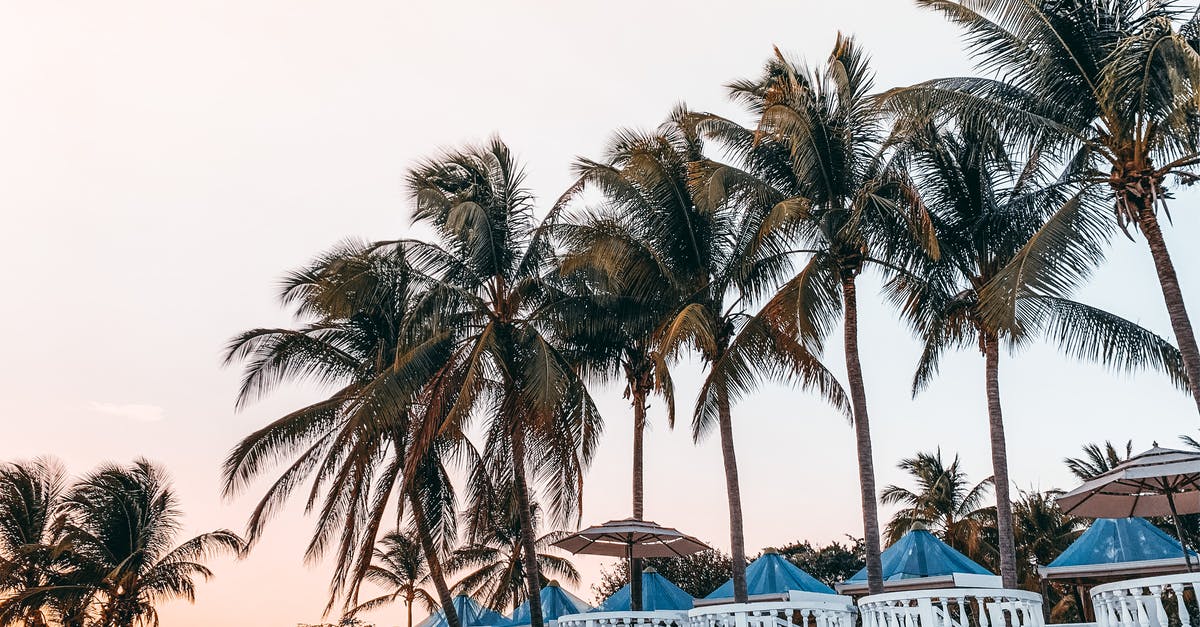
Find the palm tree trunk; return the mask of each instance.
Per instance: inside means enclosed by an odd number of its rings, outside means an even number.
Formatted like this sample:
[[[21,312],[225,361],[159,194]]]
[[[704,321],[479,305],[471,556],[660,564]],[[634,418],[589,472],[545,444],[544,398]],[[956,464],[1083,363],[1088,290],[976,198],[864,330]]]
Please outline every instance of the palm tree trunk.
[[[732,573],[735,603],[746,603],[748,599],[746,576],[746,564],[744,540],[743,517],[736,457],[733,439],[731,412],[727,389],[722,386],[717,389],[721,448],[725,472],[730,524]]]
[[[408,497],[418,537],[427,561],[430,578],[433,582],[449,627],[460,627],[460,620],[455,609],[451,592],[447,584],[443,567],[422,507],[415,494],[409,491]],[[410,622],[411,620],[411,603],[410,605]]]
[[[635,382],[632,388],[632,399],[634,420],[632,486],[632,502],[633,518],[642,520],[644,512],[644,436],[647,392]],[[631,611],[642,611],[642,576],[643,566],[641,558],[632,558],[630,562],[630,577]]]
[[[406,605],[407,615],[407,627],[412,627],[413,623],[413,605],[414,599],[410,596]],[[449,615],[447,612],[447,618]]]
[[[512,443],[514,480],[521,525],[520,535],[526,579],[527,593],[529,601],[531,627],[543,627],[543,617],[540,604],[541,574],[537,560],[536,541],[536,531],[533,524],[533,515],[525,465],[526,461],[524,435],[519,425],[514,425],[511,437]]]
[[[863,518],[865,553],[869,594],[879,594],[883,592],[878,506],[876,496],[875,476],[873,464],[873,452],[867,408],[866,396],[858,346],[856,285],[854,276],[843,278],[844,324],[844,342],[848,381],[850,388],[859,469],[861,505]]]
[[[1004,427],[1000,401],[998,377],[999,340],[995,332],[983,331],[982,335],[986,366],[986,387],[993,472],[993,483],[996,496],[997,524],[1001,577],[1005,588],[1015,589],[1017,585],[1016,563],[1012,508]]]
[[[1189,388],[1198,407],[1200,410],[1200,353],[1186,309],[1174,266],[1169,254],[1156,214],[1152,208],[1139,210],[1139,227],[1145,236],[1154,263],[1174,334],[1183,360],[1185,371],[1189,381]]]

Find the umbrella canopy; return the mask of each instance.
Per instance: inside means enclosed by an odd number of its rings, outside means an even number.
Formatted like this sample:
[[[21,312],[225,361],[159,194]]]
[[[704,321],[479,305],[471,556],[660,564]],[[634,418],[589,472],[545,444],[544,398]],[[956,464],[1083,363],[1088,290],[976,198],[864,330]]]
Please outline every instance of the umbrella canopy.
[[[484,607],[468,596],[464,595],[458,595],[453,600],[453,605],[459,618],[462,627],[488,627],[498,625],[507,621],[506,617],[490,609]],[[418,623],[416,627],[449,627],[443,610],[440,610]]]
[[[584,529],[553,544],[574,554],[589,554],[631,558],[656,557],[680,557],[708,549],[708,545],[675,529],[661,526],[653,522],[634,519],[624,519],[611,521]]]
[[[1095,518],[1117,518],[1171,515],[1200,512],[1200,453],[1156,447],[1135,456],[1109,471],[1096,477],[1057,499],[1065,514]]]
[[[541,590],[540,601],[544,621],[557,621],[561,616],[588,612],[591,608],[588,604],[561,588],[556,581],[551,581]],[[529,600],[527,600],[515,609],[511,618],[505,622],[499,627],[513,627],[531,624]]]
[[[647,611],[676,610],[689,610],[693,608],[694,600],[688,593],[658,573],[652,568],[647,568],[642,574],[642,610]],[[598,612],[624,612],[631,610],[631,596],[630,585],[627,584],[606,599],[593,611]]]
[[[819,581],[784,558],[775,551],[768,549],[763,555],[747,566],[746,575],[748,595],[785,594],[790,591],[798,591],[829,594],[836,594],[833,589]],[[707,599],[724,599],[733,597],[733,583],[731,578],[705,598]]]
[[[956,574],[994,575],[992,573],[963,554],[936,537],[927,530],[913,529],[881,553],[882,574],[884,581],[894,581],[922,578],[944,577]],[[867,573],[865,567],[848,579],[847,583],[867,582]]]
[[[642,574],[642,609],[648,611],[671,610],[690,610],[695,603],[695,599],[680,587],[671,583],[670,579],[663,577],[653,568],[648,568]],[[629,611],[631,598],[628,583],[619,590],[615,592],[592,611]]]

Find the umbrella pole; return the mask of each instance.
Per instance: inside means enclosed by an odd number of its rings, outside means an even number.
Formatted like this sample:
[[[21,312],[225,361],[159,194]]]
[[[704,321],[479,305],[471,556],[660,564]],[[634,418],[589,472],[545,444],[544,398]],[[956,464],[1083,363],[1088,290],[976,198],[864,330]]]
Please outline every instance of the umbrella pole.
[[[1186,566],[1189,573],[1194,572],[1193,566],[1191,562],[1187,544],[1184,537],[1179,519],[1179,515],[1176,510],[1172,492],[1167,491],[1166,495],[1171,512],[1177,538],[1181,545]]]
[[[642,611],[643,601],[641,570],[640,568],[635,569],[634,549],[632,540],[630,540],[627,545],[628,570],[630,578],[630,607],[631,611],[636,612]]]

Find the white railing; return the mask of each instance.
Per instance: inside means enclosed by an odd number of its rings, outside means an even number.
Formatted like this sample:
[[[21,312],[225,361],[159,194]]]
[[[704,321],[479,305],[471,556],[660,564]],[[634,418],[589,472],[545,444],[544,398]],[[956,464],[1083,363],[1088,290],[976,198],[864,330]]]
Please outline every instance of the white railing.
[[[1196,595],[1200,590],[1200,573],[1184,573],[1175,575],[1143,578],[1116,582],[1091,588],[1091,596],[1097,624],[1101,627],[1190,627],[1200,615],[1195,604]]]
[[[733,603],[698,607],[688,612],[689,627],[855,627],[857,612],[850,597],[830,594],[791,592],[787,600],[764,601],[741,604]]]
[[[881,594],[863,597],[858,603],[864,627],[1043,627],[1042,598],[1038,594],[1020,590],[996,589],[948,588],[931,590],[919,590]]]
[[[686,610],[675,611],[661,610],[657,611],[593,612],[561,616],[557,622],[559,627],[687,627],[688,621]]]

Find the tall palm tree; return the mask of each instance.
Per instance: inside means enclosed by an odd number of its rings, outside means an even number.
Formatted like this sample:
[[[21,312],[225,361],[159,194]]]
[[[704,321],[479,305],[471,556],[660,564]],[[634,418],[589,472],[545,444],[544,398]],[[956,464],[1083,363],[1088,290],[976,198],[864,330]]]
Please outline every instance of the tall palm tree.
[[[511,478],[517,500],[528,597],[539,598],[541,586],[531,494],[539,484],[550,517],[563,523],[575,517],[581,497],[581,476],[592,455],[603,424],[579,373],[552,332],[557,300],[568,298],[546,278],[553,270],[554,252],[546,231],[533,221],[534,199],[524,183],[524,172],[507,146],[497,138],[486,144],[452,151],[418,163],[406,176],[416,221],[434,228],[439,242],[403,241],[428,288],[413,314],[436,325],[436,336],[450,342],[450,356],[431,380],[430,389],[438,411],[429,411],[413,444],[420,451],[447,430],[461,431],[476,417],[483,418],[486,435],[483,457],[491,475]],[[540,606],[531,603],[531,624],[542,627]]]
[[[347,242],[318,257],[311,264],[288,275],[281,288],[281,302],[295,311],[297,328],[259,328],[238,335],[228,346],[226,362],[245,362],[238,407],[269,394],[284,382],[311,381],[336,386],[330,396],[289,413],[242,439],[225,461],[225,494],[236,495],[279,460],[292,460],[264,494],[248,521],[248,542],[255,544],[282,503],[311,479],[306,509],[321,508],[305,558],[315,561],[332,548],[336,560],[326,612],[344,595],[346,609],[356,604],[357,590],[370,566],[386,510],[394,504],[411,519],[430,568],[430,576],[451,627],[458,627],[458,618],[440,561],[454,535],[454,496],[443,460],[469,452],[469,443],[450,429],[418,454],[410,450],[418,418],[438,405],[425,384],[436,374],[449,353],[448,342],[410,312],[421,291],[401,246]]]
[[[0,605],[0,625],[24,625],[28,627],[45,627],[53,618],[65,624],[70,622],[69,612],[62,612],[63,596],[38,595],[37,591],[62,582],[71,565],[62,554],[63,527],[62,496],[66,486],[65,471],[57,461],[41,458],[29,462],[4,464],[0,469],[0,591],[6,598]]]
[[[598,268],[636,294],[687,295],[655,330],[663,356],[670,358],[689,348],[698,353],[707,369],[693,416],[693,435],[698,441],[715,428],[720,435],[730,521],[730,540],[735,601],[746,601],[744,526],[732,421],[732,406],[766,377],[813,389],[842,410],[848,405],[841,387],[799,336],[794,323],[777,314],[787,304],[771,298],[758,310],[755,300],[769,295],[789,266],[779,255],[787,243],[781,232],[769,229],[770,207],[716,192],[717,183],[703,183],[720,172],[733,179],[739,171],[706,158],[690,112],[680,109],[654,133],[623,133],[603,162],[581,161],[577,168],[581,183],[593,184],[603,191],[608,206],[592,220],[605,230],[594,238],[600,245],[578,247],[570,261],[584,267]]]
[[[1061,205],[1090,203],[1092,196],[1076,187],[1069,174],[1047,182],[1036,160],[1023,164],[1012,158],[1000,134],[975,128],[954,134],[918,120],[893,140],[905,147],[902,151],[928,210],[941,254],[937,259],[911,254],[912,273],[900,274],[887,285],[890,295],[923,338],[924,346],[913,382],[913,395],[925,388],[936,374],[941,357],[948,349],[977,347],[985,358],[985,384],[996,498],[1000,570],[1006,586],[1015,587],[1017,579],[1006,443],[999,389],[1000,345],[1015,347],[1039,331],[1072,357],[1104,363],[1115,369],[1156,368],[1170,373],[1178,384],[1183,384],[1182,364],[1174,347],[1154,334],[1113,314],[1062,297],[1027,294],[1020,299],[1021,333],[989,323],[981,295]]]
[[[985,530],[992,518],[990,510],[984,505],[988,489],[992,486],[992,479],[988,478],[973,485],[960,467],[958,455],[947,466],[939,449],[934,453],[921,452],[914,457],[901,460],[897,466],[911,475],[916,485],[915,491],[895,485],[885,486],[880,495],[880,502],[889,505],[902,505],[887,525],[888,544],[896,542],[906,533],[915,528],[926,528],[950,545],[977,560],[984,560],[991,548],[986,545]]]
[[[456,592],[479,599],[491,609],[502,612],[518,606],[529,598],[519,504],[510,481],[503,480],[499,483],[484,480],[476,485],[470,496],[470,505],[462,512],[468,531],[464,544],[455,551],[448,565],[456,571],[465,571],[456,585]],[[536,555],[542,586],[552,578],[560,579],[574,585],[579,583],[580,575],[569,559],[555,554],[553,544],[570,534],[566,531],[556,530],[537,536],[535,541]],[[536,503],[532,504],[535,535],[539,533],[540,509]]]
[[[181,522],[178,500],[163,472],[146,460],[138,460],[128,467],[105,465],[83,478],[66,493],[63,503],[67,518],[64,535],[74,559],[88,576],[86,587],[95,593],[96,613],[95,624],[99,627],[131,627],[135,625],[158,625],[156,604],[176,598],[195,601],[195,578],[208,579],[213,573],[203,564],[207,559],[224,554],[240,555],[245,545],[239,535],[227,530],[212,531],[175,544]],[[65,585],[60,589],[70,596],[79,585]]]
[[[824,66],[810,69],[787,60],[777,50],[761,77],[730,84],[731,95],[758,118],[754,131],[717,116],[696,117],[698,129],[716,138],[741,160],[751,176],[731,175],[729,170],[714,170],[705,185],[722,191],[741,187],[746,201],[763,204],[768,212],[765,229],[778,232],[783,239],[798,242],[792,251],[783,246],[767,263],[786,266],[782,257],[807,254],[807,263],[776,293],[777,315],[795,318],[789,321],[808,344],[819,347],[840,316],[858,459],[869,591],[882,592],[878,518],[870,427],[859,347],[857,277],[872,266],[890,272],[896,267],[890,258],[897,239],[911,241],[936,256],[937,244],[931,235],[922,208],[903,171],[895,167],[885,152],[884,115],[870,96],[873,83],[867,57],[852,39],[840,35]]]
[[[386,590],[385,594],[363,602],[350,610],[347,614],[352,616],[386,606],[399,600],[405,604],[408,627],[413,626],[413,607],[419,602],[426,609],[432,612],[438,608],[438,601],[422,587],[429,579],[429,567],[419,540],[399,531],[392,531],[380,539],[374,552],[374,559],[365,576],[366,580]]]
[[[968,125],[984,122],[998,126],[1021,141],[1081,162],[1079,179],[1109,193],[1109,210],[1086,203],[1067,203],[1031,238],[1013,262],[983,293],[986,316],[995,326],[1017,328],[1021,298],[1027,293],[1062,296],[1099,261],[1114,224],[1105,213],[1115,213],[1117,225],[1129,235],[1128,226],[1140,231],[1146,239],[1195,402],[1200,410],[1200,355],[1173,264],[1160,227],[1158,210],[1167,211],[1169,176],[1187,185],[1199,179],[1193,170],[1200,161],[1200,146],[1195,119],[1200,110],[1200,57],[1196,52],[1200,13],[1181,26],[1179,8],[1172,3],[1153,0],[1003,0],[983,3],[972,0],[918,0],[918,4],[940,12],[963,30],[968,49],[975,55],[980,68],[1001,78],[944,78],[893,91],[889,99],[904,115],[921,115],[936,108]]]

